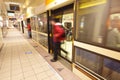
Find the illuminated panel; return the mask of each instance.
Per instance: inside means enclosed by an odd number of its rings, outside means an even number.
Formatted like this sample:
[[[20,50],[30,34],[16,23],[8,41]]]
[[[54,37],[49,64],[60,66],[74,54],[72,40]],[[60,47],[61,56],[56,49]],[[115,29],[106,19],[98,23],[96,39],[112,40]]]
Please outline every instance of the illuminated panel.
[[[14,18],[15,14],[13,13],[8,13],[8,17],[9,15],[10,17],[13,16]]]
[[[80,8],[85,8],[94,6],[106,3],[108,1],[104,0],[80,0]]]

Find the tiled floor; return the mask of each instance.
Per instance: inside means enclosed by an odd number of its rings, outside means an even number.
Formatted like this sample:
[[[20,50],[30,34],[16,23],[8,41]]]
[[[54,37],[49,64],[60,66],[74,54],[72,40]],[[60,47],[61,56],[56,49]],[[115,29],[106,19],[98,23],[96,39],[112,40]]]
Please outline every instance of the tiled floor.
[[[26,39],[24,39],[22,35],[15,29],[9,29],[8,35],[7,36],[4,40],[4,44],[3,48],[0,53],[0,80],[63,80],[63,78],[55,71],[41,55],[28,43]]]

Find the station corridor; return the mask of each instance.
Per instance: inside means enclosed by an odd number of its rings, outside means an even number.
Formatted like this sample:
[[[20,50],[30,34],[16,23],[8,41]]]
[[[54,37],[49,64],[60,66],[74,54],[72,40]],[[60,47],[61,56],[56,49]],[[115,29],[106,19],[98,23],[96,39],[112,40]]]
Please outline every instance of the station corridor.
[[[34,42],[30,39],[28,39],[23,36],[21,32],[14,28],[10,29],[9,28],[6,38],[4,38],[4,45],[2,49],[1,48],[0,57],[0,80],[81,80],[74,74],[60,63],[59,61],[55,62],[50,62],[50,59],[53,57],[41,46],[37,47],[35,42]],[[36,46],[40,52],[35,49]],[[43,57],[44,55],[46,57]],[[43,56],[42,55],[43,53]]]

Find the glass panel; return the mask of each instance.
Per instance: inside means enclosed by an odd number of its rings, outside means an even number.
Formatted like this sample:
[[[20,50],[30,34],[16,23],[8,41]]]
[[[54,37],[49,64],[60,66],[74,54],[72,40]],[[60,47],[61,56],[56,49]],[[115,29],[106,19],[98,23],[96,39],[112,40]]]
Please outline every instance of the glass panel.
[[[8,31],[7,28],[7,20],[3,20],[3,27],[1,28],[2,30],[2,36],[5,37],[6,37]]]
[[[38,15],[38,24],[37,31],[45,33],[49,32],[47,30],[47,13],[43,13],[43,14]]]
[[[84,50],[83,49],[75,48],[75,62],[79,64],[81,64],[85,67],[91,70],[100,75],[108,80],[120,80],[120,62],[106,57],[105,56],[101,56],[96,54],[95,53]]]
[[[34,31],[32,31],[32,40],[33,38],[36,42],[37,40],[37,33]]]
[[[39,33],[38,34],[38,42],[45,47],[48,48],[48,37]]]
[[[107,16],[107,12],[105,12],[107,9],[106,0],[79,0],[77,7],[77,11],[76,24],[77,22],[76,27],[76,34],[75,38],[76,40],[85,42],[89,43],[93,43],[102,44],[103,42],[103,38],[105,34],[104,29],[105,31],[106,26],[105,28],[105,21]]]

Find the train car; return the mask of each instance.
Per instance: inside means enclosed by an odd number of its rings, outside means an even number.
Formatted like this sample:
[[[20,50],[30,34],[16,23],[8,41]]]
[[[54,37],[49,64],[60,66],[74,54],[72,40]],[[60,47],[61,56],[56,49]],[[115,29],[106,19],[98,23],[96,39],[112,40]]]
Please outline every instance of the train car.
[[[75,7],[75,18],[74,22],[75,27],[74,40],[74,53],[73,72],[74,72],[79,76],[84,75],[84,80],[120,80],[120,46],[119,41],[120,37],[119,33],[120,25],[120,0],[76,0]]]

